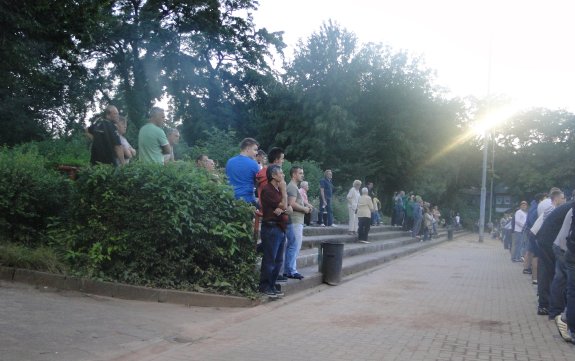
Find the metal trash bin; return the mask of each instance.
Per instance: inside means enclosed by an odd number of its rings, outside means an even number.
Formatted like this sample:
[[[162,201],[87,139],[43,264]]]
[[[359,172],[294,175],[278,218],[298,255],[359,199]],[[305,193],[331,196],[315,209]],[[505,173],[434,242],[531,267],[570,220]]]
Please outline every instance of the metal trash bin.
[[[453,240],[453,225],[452,227],[451,225],[447,227],[447,239],[449,240]]]
[[[332,285],[336,285],[341,282],[342,264],[344,247],[344,243],[336,242],[331,242],[322,242],[320,246],[318,256],[319,260],[318,264],[319,266],[319,270],[322,274],[323,282]]]

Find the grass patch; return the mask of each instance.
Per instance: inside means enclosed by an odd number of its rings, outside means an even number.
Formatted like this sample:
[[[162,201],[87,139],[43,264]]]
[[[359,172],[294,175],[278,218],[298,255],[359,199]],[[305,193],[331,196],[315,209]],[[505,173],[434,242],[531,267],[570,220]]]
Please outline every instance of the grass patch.
[[[47,272],[59,274],[64,274],[67,269],[66,265],[54,251],[53,249],[43,246],[34,249],[12,243],[0,243],[0,265],[8,267],[13,267]]]

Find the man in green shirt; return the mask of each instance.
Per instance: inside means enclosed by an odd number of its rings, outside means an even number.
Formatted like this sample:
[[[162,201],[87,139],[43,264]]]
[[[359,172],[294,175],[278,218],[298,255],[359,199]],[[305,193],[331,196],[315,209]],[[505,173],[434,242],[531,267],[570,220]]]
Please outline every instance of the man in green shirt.
[[[162,164],[164,164],[164,155],[172,152],[167,138],[162,128],[165,120],[165,114],[164,110],[158,107],[153,107],[150,112],[149,122],[140,129],[138,138],[139,152],[139,159],[144,162]]]

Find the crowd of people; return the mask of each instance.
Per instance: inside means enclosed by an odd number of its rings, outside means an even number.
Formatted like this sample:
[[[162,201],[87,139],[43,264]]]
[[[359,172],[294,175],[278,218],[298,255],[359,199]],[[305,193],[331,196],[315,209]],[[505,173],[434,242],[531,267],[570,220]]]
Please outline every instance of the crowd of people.
[[[538,315],[545,316],[554,321],[561,336],[566,341],[575,343],[575,220],[573,216],[575,191],[568,203],[564,193],[561,189],[553,187],[548,193],[537,194],[531,202],[521,201],[517,210],[505,214],[500,221],[500,237],[503,243],[504,249],[509,250],[511,262],[521,263],[523,274],[530,275],[532,284],[537,285],[537,296],[538,306],[536,311]]]
[[[92,166],[99,163],[117,166],[123,166],[137,157],[139,161],[148,163],[165,164],[178,160],[174,153],[174,148],[180,141],[180,132],[174,128],[163,130],[165,123],[165,112],[162,108],[154,107],[150,110],[148,122],[140,128],[138,135],[138,152],[133,148],[125,137],[127,126],[127,118],[120,115],[116,106],[110,105],[106,107],[102,117],[96,119],[93,124],[86,128],[86,135],[92,140],[90,159]],[[206,155],[201,154],[196,161],[196,165],[213,172],[215,168],[215,162]]]
[[[289,278],[302,280],[304,276],[298,272],[296,261],[302,245],[304,223],[310,226],[312,212],[317,214],[317,224],[321,227],[335,227],[332,204],[334,192],[332,180],[333,172],[329,169],[325,170],[320,182],[319,207],[316,213],[308,198],[309,185],[304,179],[304,168],[293,165],[286,181],[282,170],[284,151],[280,148],[271,148],[268,154],[259,148],[259,143],[254,138],[244,138],[240,144],[240,153],[227,161],[225,168],[227,180],[233,189],[235,198],[245,201],[256,209],[255,230],[260,230],[261,242],[258,248],[262,255],[259,290],[271,298],[278,298],[284,295],[276,282],[285,282]],[[106,108],[103,116],[86,129],[87,136],[92,139],[91,164],[101,163],[121,167],[137,157],[140,162],[163,164],[175,161],[174,146],[179,143],[180,135],[177,129],[163,130],[165,119],[165,111],[158,107],[151,108],[148,121],[139,131],[137,152],[124,137],[127,127],[127,119],[121,116],[115,106],[111,105]],[[406,196],[403,191],[394,195],[394,215],[392,223],[410,230],[413,237],[425,241],[437,234],[437,227],[441,216],[437,207],[432,208],[417,195]],[[361,187],[362,181],[356,180],[347,195],[349,215],[349,234],[357,236],[357,242],[368,243],[370,227],[381,223],[381,202],[375,195],[373,182],[369,182],[366,187]],[[214,161],[203,154],[196,158],[196,165],[211,172],[215,169]]]

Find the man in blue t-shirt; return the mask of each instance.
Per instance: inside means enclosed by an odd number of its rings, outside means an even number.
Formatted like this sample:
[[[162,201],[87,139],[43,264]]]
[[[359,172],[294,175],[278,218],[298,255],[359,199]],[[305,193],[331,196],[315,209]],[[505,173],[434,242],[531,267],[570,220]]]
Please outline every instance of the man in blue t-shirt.
[[[226,164],[226,173],[229,184],[233,187],[235,198],[244,200],[246,202],[256,206],[256,202],[254,194],[254,188],[256,175],[259,170],[259,166],[255,160],[258,150],[259,144],[254,138],[244,138],[240,144],[240,154],[234,157],[230,158]]]

